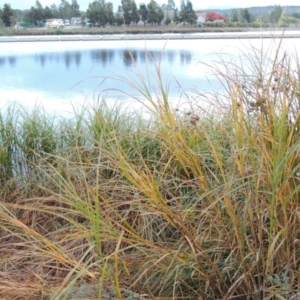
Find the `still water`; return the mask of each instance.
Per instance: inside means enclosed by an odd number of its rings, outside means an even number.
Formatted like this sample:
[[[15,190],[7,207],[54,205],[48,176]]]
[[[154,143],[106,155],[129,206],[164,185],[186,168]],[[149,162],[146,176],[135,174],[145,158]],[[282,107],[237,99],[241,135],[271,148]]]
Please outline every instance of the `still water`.
[[[102,97],[113,101],[117,100],[130,103],[132,97],[144,98],[139,91],[145,82],[147,88],[151,88],[150,93],[155,94],[158,90],[158,82],[161,81],[166,88],[170,99],[181,99],[185,97],[195,97],[194,91],[201,93],[221,93],[223,89],[219,79],[215,76],[216,70],[213,66],[223,61],[221,69],[229,62],[236,63],[243,62],[254,49],[267,51],[274,46],[274,40],[270,39],[232,40],[222,39],[218,40],[190,40],[112,41],[51,42],[36,42],[0,43],[0,107],[6,106],[13,102],[17,102],[27,107],[32,107],[38,104],[44,106],[47,110],[60,113],[68,111],[70,107],[97,100]],[[284,39],[284,47],[291,53],[297,53],[298,39]],[[157,80],[160,74],[162,80]]]

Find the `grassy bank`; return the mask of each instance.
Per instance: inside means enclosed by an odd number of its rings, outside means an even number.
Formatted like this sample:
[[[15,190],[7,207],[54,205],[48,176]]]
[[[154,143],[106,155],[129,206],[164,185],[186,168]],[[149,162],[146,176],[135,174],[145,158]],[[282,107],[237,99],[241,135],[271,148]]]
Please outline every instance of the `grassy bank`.
[[[53,35],[58,34],[65,35],[63,34],[71,35],[84,34],[91,35],[99,34],[103,35],[116,34],[153,34],[176,33],[190,33],[213,32],[235,32],[244,31],[244,28],[234,27],[199,27],[183,25],[155,26],[136,26],[133,25],[125,27],[123,26],[113,27],[99,28],[95,27],[91,28],[78,27],[78,28],[74,27],[70,28],[66,27],[62,29],[33,28],[31,29],[0,29],[0,35],[4,36],[11,35]]]
[[[228,63],[215,71],[224,84],[225,96],[208,100],[195,92],[201,101],[191,104],[188,110],[174,109],[170,106],[166,89],[162,86],[154,94],[150,89],[150,84],[143,80],[136,86],[151,114],[151,118],[145,118],[143,114],[127,113],[118,107],[108,108],[104,103],[94,107],[85,107],[70,120],[49,116],[41,108],[31,112],[13,105],[0,115],[0,254],[0,299],[138,299],[164,299],[298,299],[300,276],[300,214],[299,197],[300,95],[297,63],[287,54],[276,56],[273,60],[252,48],[252,55],[240,66]],[[156,80],[161,83],[159,68]]]

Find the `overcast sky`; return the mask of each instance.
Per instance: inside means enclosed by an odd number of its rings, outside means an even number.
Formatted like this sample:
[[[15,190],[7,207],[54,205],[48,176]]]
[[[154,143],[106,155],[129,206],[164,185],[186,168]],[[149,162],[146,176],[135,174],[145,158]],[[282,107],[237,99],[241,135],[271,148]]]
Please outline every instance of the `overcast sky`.
[[[207,1],[199,0],[192,0],[193,6],[194,4],[194,9],[220,8],[243,7],[261,6],[276,5],[283,5],[281,6],[290,5],[300,5],[299,0],[292,0],[280,1],[276,0],[276,2],[265,0],[247,0],[243,1],[239,0],[230,0],[226,1],[222,0],[205,0]],[[0,0],[0,6],[2,7],[4,3],[10,4],[13,9],[27,9],[35,5],[36,0]],[[90,4],[94,0],[76,0],[80,6],[80,10],[85,11],[88,7],[89,2]],[[54,3],[58,5],[61,3],[61,0],[40,0],[40,2],[44,7],[50,5]],[[115,11],[121,2],[121,0],[106,0],[106,2],[112,2],[114,6]],[[151,0],[136,0],[136,4],[143,3],[149,3]],[[167,3],[167,0],[155,0],[160,4]],[[178,8],[181,0],[174,0]],[[71,0],[68,1],[71,3]]]

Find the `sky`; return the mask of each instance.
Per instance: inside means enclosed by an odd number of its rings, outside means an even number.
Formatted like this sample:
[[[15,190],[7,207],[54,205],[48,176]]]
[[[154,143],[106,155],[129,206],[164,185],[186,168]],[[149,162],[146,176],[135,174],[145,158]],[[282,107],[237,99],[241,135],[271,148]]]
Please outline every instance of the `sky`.
[[[199,0],[192,0],[193,5],[195,9],[223,8],[232,8],[249,7],[258,6],[279,5],[283,6],[290,5],[300,5],[299,0],[289,0],[283,1],[275,0],[276,2],[265,0],[246,0],[242,1],[238,0],[227,0],[229,1],[221,0],[205,0],[207,1]],[[5,3],[10,4],[13,9],[29,9],[30,7],[35,5],[36,0],[0,0],[0,5],[2,8]],[[93,0],[76,0],[80,6],[80,10],[86,11],[89,3],[93,2]],[[61,0],[40,0],[40,2],[44,7],[48,5],[49,7],[52,3],[59,5],[61,2]],[[114,10],[117,10],[117,8],[120,4],[122,0],[106,0],[106,2],[112,2],[114,6]],[[151,1],[147,0],[136,0],[137,4],[142,3],[147,3]],[[167,3],[167,0],[155,0],[160,4]],[[180,5],[180,0],[174,0],[177,7],[181,6]],[[71,2],[71,0],[68,1]]]

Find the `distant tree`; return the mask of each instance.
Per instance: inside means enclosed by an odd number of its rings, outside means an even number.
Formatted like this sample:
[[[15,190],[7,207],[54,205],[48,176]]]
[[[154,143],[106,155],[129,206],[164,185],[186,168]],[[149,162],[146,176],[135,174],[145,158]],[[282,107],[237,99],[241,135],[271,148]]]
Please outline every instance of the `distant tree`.
[[[165,20],[165,25],[169,25],[172,21],[168,13]]]
[[[43,10],[43,6],[41,4],[39,0],[36,0],[35,8],[39,10]]]
[[[89,19],[91,24],[95,26],[95,25],[104,26],[107,24],[106,8],[105,1],[95,1],[91,3],[90,3],[86,13],[86,17]]]
[[[25,14],[24,21],[29,23],[31,24],[35,24],[37,20],[36,11],[36,9],[32,6],[29,11]]]
[[[113,9],[113,3],[109,2],[105,4],[105,9],[107,21],[107,24],[108,22],[111,26],[114,23],[115,19]]]
[[[62,19],[71,19],[72,17],[72,7],[70,3],[66,0],[61,0],[61,2],[58,8],[59,13],[59,17]]]
[[[178,23],[179,21],[180,23],[180,18],[179,13],[177,7],[174,11],[174,14],[173,18],[174,22]]]
[[[71,6],[72,12],[72,16],[75,17],[79,17],[81,15],[80,11],[80,7],[77,1],[78,0],[72,0]]]
[[[124,20],[121,14],[120,13],[119,11],[114,18],[114,20],[115,24],[119,26],[123,24],[124,22]]]
[[[5,4],[4,3],[3,8],[1,12],[1,19],[5,26],[5,27],[9,27],[13,24],[10,23],[12,23],[13,11],[10,5],[11,4]]]
[[[71,4],[68,0],[61,0],[61,2],[58,8],[58,10],[60,18],[65,19],[70,19],[73,17],[79,17],[81,16],[80,7],[77,1],[78,0],[71,0]]]
[[[275,9],[271,12],[270,18],[272,22],[277,23],[278,23],[283,13],[282,8],[280,5],[275,5]]]
[[[40,21],[41,23],[44,19],[45,21],[44,9],[40,2],[38,1],[40,0],[36,0],[35,9],[36,22]]]
[[[241,17],[248,23],[252,22],[251,21],[251,16],[248,9],[246,8],[244,9],[242,9],[241,12]]]
[[[168,0],[168,3],[167,4],[163,4],[162,7],[164,10],[175,10],[176,7],[175,4],[174,0]]]
[[[231,21],[234,22],[239,22],[239,15],[237,10],[233,10],[231,14]]]
[[[51,4],[53,5],[50,5],[50,8],[53,18],[57,18],[59,17],[59,13],[58,8],[55,4]]]
[[[142,21],[144,22],[144,26],[145,24],[148,20],[149,11],[148,10],[146,4],[140,4],[139,9],[138,11]]]
[[[131,16],[131,1],[129,0],[123,0],[121,1],[122,7],[124,23],[127,25],[130,25],[131,21],[132,21]]]
[[[168,5],[169,9],[175,10],[174,9],[176,8],[174,0],[168,0]]]
[[[37,0],[36,1],[35,6],[32,6],[29,11],[25,14],[24,19],[26,21],[30,23],[30,24],[34,24],[36,25],[40,22],[44,22],[46,18],[44,9],[40,2]],[[47,13],[49,13],[48,10]]]
[[[131,18],[132,22],[137,23],[140,21],[140,16],[138,12],[137,6],[135,1],[133,0],[131,3]]]
[[[148,22],[152,24],[153,26],[156,22],[157,24],[157,4],[154,0],[150,0],[150,2],[147,6],[147,9],[149,13],[148,14]]]
[[[188,14],[187,7],[185,0],[181,0],[179,15],[180,21],[183,22],[187,22],[188,18]]]
[[[261,22],[265,24],[269,23],[270,21],[270,14],[268,12],[264,12],[260,17]]]
[[[296,12],[294,13],[292,13],[291,16],[295,18],[300,19],[300,13]]]
[[[157,15],[156,20],[158,25],[162,25],[161,24],[164,19],[164,12],[162,8],[160,7],[158,7],[157,10]]]
[[[44,10],[44,18],[46,19],[50,19],[54,17],[54,16],[51,9],[49,8],[51,7],[46,6]]]
[[[23,20],[25,14],[23,10],[17,9],[11,9],[13,10],[13,14],[15,19],[20,22],[21,21]]]
[[[186,21],[190,24],[194,24],[197,19],[197,17],[196,13],[193,8],[192,2],[189,0],[187,0],[186,7],[186,17],[187,17]]]

